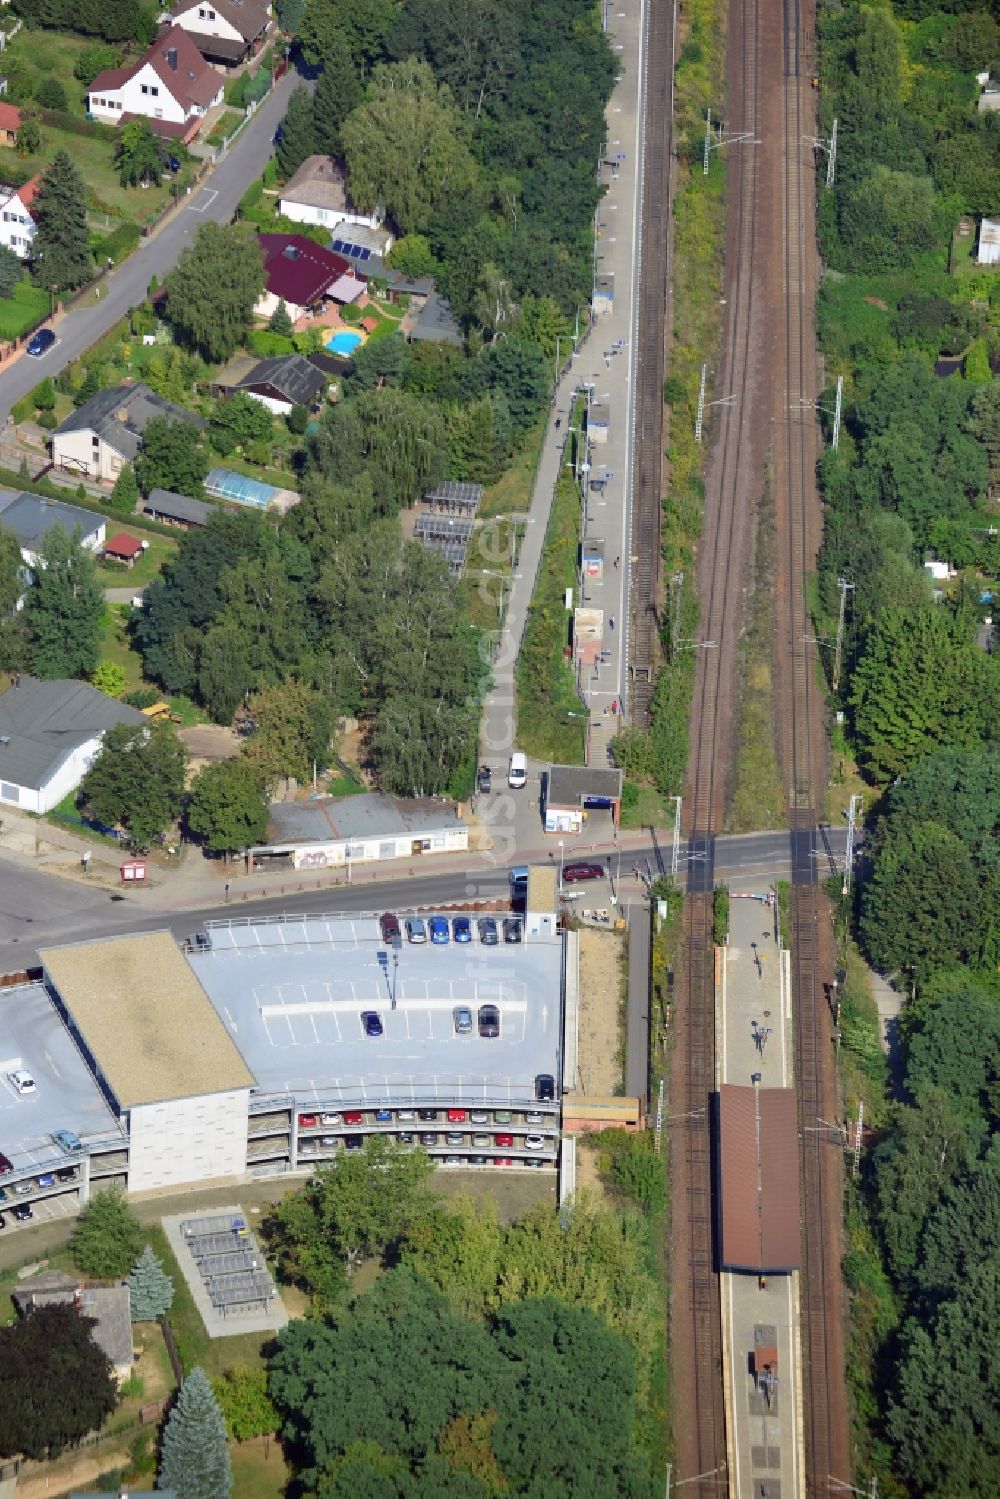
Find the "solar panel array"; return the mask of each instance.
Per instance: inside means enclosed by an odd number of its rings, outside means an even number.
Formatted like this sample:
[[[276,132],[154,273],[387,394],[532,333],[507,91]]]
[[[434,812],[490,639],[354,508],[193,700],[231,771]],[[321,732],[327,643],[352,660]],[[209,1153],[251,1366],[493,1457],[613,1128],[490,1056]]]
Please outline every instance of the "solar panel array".
[[[372,252],[370,248],[337,238],[332,240],[331,247],[333,251],[358,260],[364,262],[371,258]]]
[[[264,1307],[277,1294],[253,1234],[248,1231],[245,1218],[240,1215],[215,1215],[183,1221],[181,1232],[195,1260],[213,1307],[224,1315],[242,1309]]]
[[[481,484],[463,481],[444,481],[425,494],[423,503],[443,510],[463,512],[469,515],[475,514],[483,500],[484,488]]]
[[[423,514],[416,521],[414,535],[426,549],[443,555],[449,566],[450,571],[457,577],[461,574],[474,528],[473,520],[455,518],[445,515]]]

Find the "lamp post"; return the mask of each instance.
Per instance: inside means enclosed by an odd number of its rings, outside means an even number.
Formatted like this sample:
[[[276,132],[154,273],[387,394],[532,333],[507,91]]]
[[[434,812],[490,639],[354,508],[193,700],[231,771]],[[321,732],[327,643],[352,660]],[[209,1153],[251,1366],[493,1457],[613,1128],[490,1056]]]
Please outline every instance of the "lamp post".
[[[563,886],[564,845],[564,841],[560,839],[558,845],[560,852],[559,877],[559,892],[561,893]]]

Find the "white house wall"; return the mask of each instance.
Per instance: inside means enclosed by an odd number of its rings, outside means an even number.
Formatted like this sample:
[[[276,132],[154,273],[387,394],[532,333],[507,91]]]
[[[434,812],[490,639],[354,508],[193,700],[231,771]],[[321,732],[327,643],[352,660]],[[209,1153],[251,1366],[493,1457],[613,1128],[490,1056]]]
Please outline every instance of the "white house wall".
[[[357,225],[375,229],[380,228],[380,219],[376,213],[365,214],[355,210],[333,209],[298,202],[293,199],[280,199],[279,204],[279,212],[284,216],[296,222],[333,228],[339,225]]]
[[[220,38],[230,41],[243,43],[244,39],[239,31],[233,26],[211,4],[196,4],[184,12],[170,16],[171,23],[179,26],[190,34]]]
[[[132,1193],[242,1175],[246,1169],[248,1089],[242,1089],[134,1106],[129,1112],[129,1147],[128,1190]]]
[[[19,197],[15,194],[3,204],[0,214],[0,243],[23,259],[27,258],[36,230],[34,220],[22,204]]]
[[[97,735],[70,752],[40,788],[23,787],[2,778],[2,750],[0,750],[0,801],[26,811],[43,814],[49,811],[78,786],[100,748],[102,736]]]
[[[243,392],[265,407],[273,414],[279,416],[287,415],[292,409],[293,403],[264,395],[249,389]]]
[[[124,463],[122,456],[103,439],[99,439],[97,447],[93,446],[93,429],[81,429],[77,431],[52,436],[52,457],[56,466],[96,478],[117,477]]]
[[[467,850],[469,839],[469,828],[463,824],[456,824],[445,829],[416,834],[394,835],[383,838],[371,838],[301,846],[292,850],[294,867],[298,870],[346,866],[349,851],[351,864],[376,862]],[[414,844],[419,842],[422,846],[419,853],[413,854]]]

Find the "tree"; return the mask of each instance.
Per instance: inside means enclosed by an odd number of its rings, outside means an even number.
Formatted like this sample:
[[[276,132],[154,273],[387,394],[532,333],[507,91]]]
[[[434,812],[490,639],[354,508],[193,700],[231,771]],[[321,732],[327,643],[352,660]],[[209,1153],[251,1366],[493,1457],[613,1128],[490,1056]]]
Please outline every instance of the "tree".
[[[341,133],[350,175],[352,197],[359,207],[368,211],[380,203],[404,234],[426,228],[434,214],[449,201],[469,191],[476,180],[477,166],[462,137],[461,124],[448,89],[438,85],[428,64],[413,58],[401,63],[376,66],[366,98],[344,121]]]
[[[930,177],[879,166],[844,192],[840,200],[840,237],[848,256],[850,268],[855,271],[880,271],[908,266],[933,243],[935,204],[933,186]]]
[[[227,226],[210,223],[200,226],[194,245],[184,250],[174,270],[166,277],[167,315],[180,339],[199,351],[211,363],[228,359],[253,327],[253,309],[264,291],[265,279],[262,254],[252,226],[241,224]]]
[[[259,1364],[251,1366],[240,1365],[228,1370],[213,1382],[213,1389],[230,1438],[239,1441],[247,1441],[259,1436],[269,1436],[277,1430],[280,1422],[280,1414],[267,1393],[268,1376],[265,1368]]]
[[[875,965],[891,970],[903,968],[921,977],[949,963],[978,955],[983,933],[979,887],[968,850],[954,834],[932,822],[923,821],[889,832],[877,856],[874,871],[865,887],[862,932]]]
[[[53,410],[55,405],[55,389],[51,377],[47,376],[34,388],[30,395],[36,410],[45,412]]]
[[[117,1391],[109,1360],[92,1338],[93,1319],[81,1316],[73,1305],[45,1305],[32,1310],[26,1317],[0,1328],[0,1366],[3,1370],[3,1399],[0,1403],[0,1455],[8,1457],[18,1454],[37,1460],[52,1458],[102,1424],[117,1404]]]
[[[121,1188],[96,1191],[82,1211],[70,1240],[70,1250],[74,1263],[83,1274],[100,1279],[116,1279],[127,1274],[143,1250],[142,1232],[138,1221]]]
[[[292,92],[281,126],[281,133],[275,154],[279,173],[286,180],[291,177],[306,158],[316,151],[316,140],[313,122],[312,98],[308,89],[300,83]]]
[[[89,280],[93,273],[87,219],[85,181],[66,150],[58,150],[42,178],[31,209],[37,229],[32,245],[32,276],[38,285],[62,291],[74,288]]]
[[[324,66],[312,96],[312,117],[314,150],[330,155],[338,155],[340,151],[340,130],[345,119],[360,102],[363,94],[362,86],[343,33],[337,32],[333,38],[323,60]]]
[[[120,124],[115,147],[115,162],[118,168],[120,181],[124,189],[152,181],[158,181],[163,169],[163,149],[146,118],[135,118]]]
[[[143,435],[142,446],[135,465],[135,474],[142,492],[147,495],[155,486],[195,497],[203,497],[202,483],[209,470],[209,462],[201,441],[199,428],[192,422],[163,416],[153,418],[147,425]]]
[[[269,331],[285,336],[291,336],[293,331],[293,324],[286,305],[284,299],[280,299],[270,317],[267,326]]]
[[[952,832],[962,840],[978,870],[1000,866],[1000,746],[986,745],[973,751],[947,747],[918,760],[889,793],[889,828],[893,832],[914,822],[930,821]]]
[[[257,727],[247,744],[245,752],[247,760],[265,784],[272,785],[281,777],[305,780],[311,776],[313,761],[325,764],[332,727],[332,716],[328,699],[305,684],[290,679],[273,686],[264,687],[248,700],[248,710]]]
[[[159,1321],[171,1307],[174,1296],[174,1285],[170,1276],[164,1271],[162,1263],[150,1246],[146,1245],[127,1278],[130,1294],[131,1317],[133,1321]]]
[[[146,849],[153,840],[164,834],[183,807],[188,754],[170,722],[114,725],[106,731],[99,754],[86,773],[79,787],[78,802],[94,820],[106,826],[123,828],[133,846]]]
[[[297,402],[288,413],[285,419],[289,431],[296,436],[301,436],[305,434],[310,418],[309,407]]]
[[[121,469],[111,494],[109,504],[114,510],[123,514],[134,514],[140,497],[140,491],[133,466],[127,462]]]
[[[369,390],[389,385],[398,386],[402,381],[406,368],[408,351],[406,343],[400,334],[394,332],[383,338],[369,341],[361,345],[352,355],[353,370],[349,382],[351,390]]]
[[[103,661],[97,665],[91,676],[91,684],[100,691],[113,698],[119,697],[124,690],[126,679],[124,670],[118,663]]]
[[[253,442],[270,439],[274,429],[274,417],[265,405],[244,391],[237,391],[231,398],[217,402],[211,416],[212,429],[226,433],[231,439],[230,448],[237,445],[246,446]]]
[[[98,663],[104,600],[92,554],[58,526],[54,526],[45,532],[39,547],[33,582],[27,593],[24,609],[27,663],[34,674],[44,678],[88,677]]]
[[[103,43],[98,42],[86,46],[80,51],[74,64],[74,76],[80,83],[88,84],[102,71],[116,67],[120,64],[122,54],[119,48]]]
[[[41,81],[36,90],[35,97],[39,106],[54,111],[65,112],[69,106],[64,85],[56,78],[46,78]]]
[[[440,269],[426,236],[412,232],[397,239],[390,250],[385,263],[391,268],[400,270],[405,276],[414,279],[433,275]]]
[[[364,1150],[346,1154],[332,1167],[321,1167],[305,1187],[287,1196],[275,1207],[268,1230],[287,1272],[308,1288],[319,1306],[330,1306],[343,1288],[345,1274],[351,1274],[363,1257],[377,1255],[402,1238],[405,1230],[430,1211],[432,1200],[426,1185],[433,1169],[425,1152],[401,1152],[387,1137],[369,1137]]]
[[[21,115],[21,122],[17,132],[16,145],[18,152],[23,156],[37,154],[42,148],[43,140],[39,123],[36,115],[24,109]],[[35,242],[37,246],[37,237]]]
[[[0,247],[0,297],[9,298],[13,295],[15,287],[24,280],[27,273],[24,264],[13,250],[4,245]]]
[[[163,1434],[157,1487],[175,1491],[178,1499],[229,1499],[233,1482],[228,1450],[225,1424],[208,1379],[201,1367],[196,1367],[186,1376],[176,1403],[170,1413]]]
[[[971,748],[983,740],[989,704],[995,700],[996,665],[974,647],[964,622],[941,607],[931,606],[908,613],[896,608],[886,610],[878,620],[853,675],[850,699],[862,760],[873,776],[884,781],[907,770],[919,757],[949,744]]]
[[[258,770],[243,757],[207,764],[198,774],[193,784],[187,812],[188,825],[192,832],[203,839],[208,850],[228,856],[251,845],[261,843],[266,835],[268,815]]]

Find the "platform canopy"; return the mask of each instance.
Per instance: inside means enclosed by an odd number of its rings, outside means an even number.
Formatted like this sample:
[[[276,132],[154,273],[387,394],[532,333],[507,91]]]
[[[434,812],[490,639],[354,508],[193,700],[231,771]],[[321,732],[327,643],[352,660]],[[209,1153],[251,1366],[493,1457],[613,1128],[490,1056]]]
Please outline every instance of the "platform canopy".
[[[788,1273],[800,1266],[800,1206],[797,1113],[795,1090],[724,1084],[719,1089],[718,1131],[719,1141],[718,1157],[722,1269],[759,1274]]]

